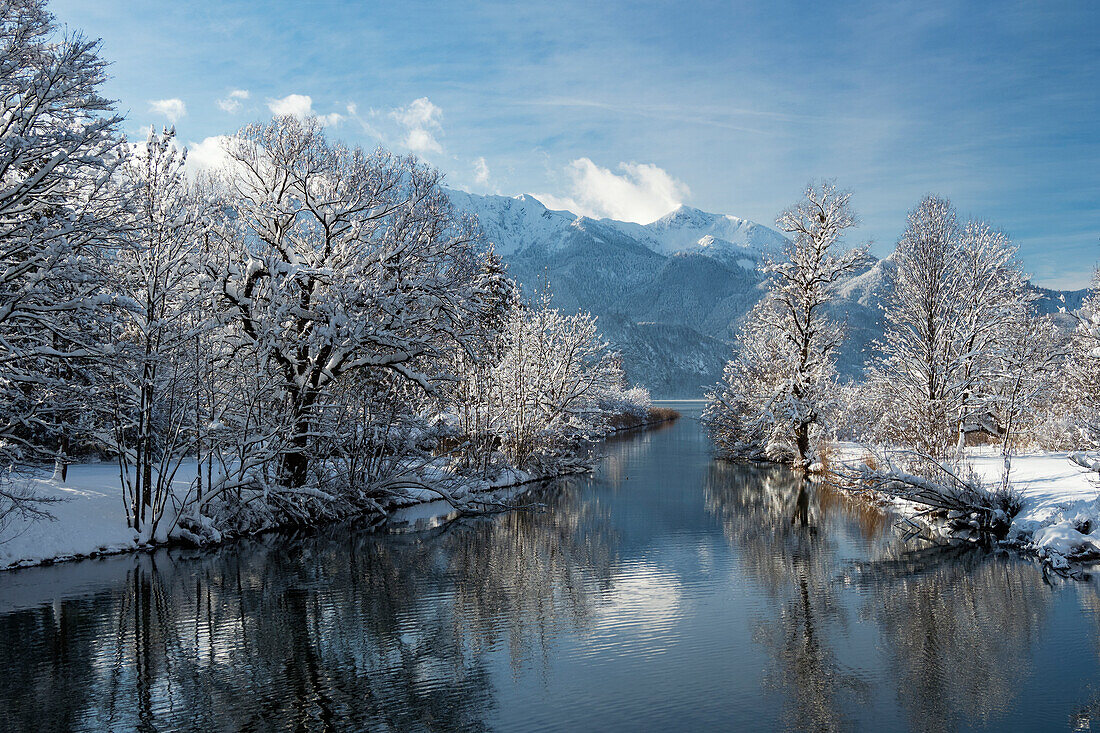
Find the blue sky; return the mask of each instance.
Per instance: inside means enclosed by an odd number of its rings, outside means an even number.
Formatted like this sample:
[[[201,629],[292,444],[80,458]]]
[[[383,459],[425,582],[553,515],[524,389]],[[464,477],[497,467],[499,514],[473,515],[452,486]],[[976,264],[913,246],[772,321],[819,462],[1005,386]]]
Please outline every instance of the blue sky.
[[[621,3],[219,2],[138,2],[55,0],[50,7],[61,22],[103,40],[103,56],[113,63],[106,93],[119,101],[131,133],[173,119],[197,164],[212,157],[217,137],[279,110],[325,114],[335,138],[418,153],[445,172],[449,185],[481,193],[534,193],[546,202],[590,214],[649,220],[680,203],[771,224],[810,179],[828,177],[851,189],[863,223],[853,239],[872,242],[876,255],[889,252],[904,226],[905,213],[927,192],[949,196],[963,215],[986,218],[1012,235],[1037,282],[1054,287],[1084,287],[1100,257],[1100,2],[888,3]]]

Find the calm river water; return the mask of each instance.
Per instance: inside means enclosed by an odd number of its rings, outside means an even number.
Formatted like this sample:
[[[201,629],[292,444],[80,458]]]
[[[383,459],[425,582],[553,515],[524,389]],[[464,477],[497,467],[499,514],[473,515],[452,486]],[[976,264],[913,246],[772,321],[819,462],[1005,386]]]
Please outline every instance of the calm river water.
[[[557,482],[534,493],[549,508],[456,522],[419,532],[381,533],[345,528],[243,543],[212,552],[165,551],[0,573],[0,730],[689,730],[818,729],[907,730],[1100,728],[1100,599],[1096,583],[1045,582],[1040,567],[1007,554],[923,548],[903,543],[886,515],[818,489],[803,492],[790,472],[715,462],[689,404],[686,418],[669,427],[614,439],[595,474]]]

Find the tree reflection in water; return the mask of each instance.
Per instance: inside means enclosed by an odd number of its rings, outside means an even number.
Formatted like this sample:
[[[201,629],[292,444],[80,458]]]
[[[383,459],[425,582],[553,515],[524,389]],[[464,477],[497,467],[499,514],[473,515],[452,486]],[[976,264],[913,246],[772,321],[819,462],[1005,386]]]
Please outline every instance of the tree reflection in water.
[[[168,729],[243,730],[352,728],[376,730],[487,729],[494,721],[523,719],[536,728],[576,701],[552,698],[561,691],[580,696],[593,726],[640,720],[720,721],[771,728],[780,714],[791,728],[826,730],[879,722],[921,730],[998,724],[1039,699],[1026,676],[1033,659],[1044,659],[1037,637],[1058,618],[1038,567],[1013,557],[963,549],[917,547],[901,543],[887,514],[781,469],[713,462],[695,425],[610,442],[600,475],[559,482],[534,493],[548,510],[462,521],[419,534],[380,535],[347,527],[247,542],[213,553],[166,551],[6,574],[0,589],[0,730]],[[748,613],[754,645],[743,658],[731,659],[729,629]],[[69,577],[75,600],[49,600]],[[1072,722],[1095,719],[1096,704],[1086,701]],[[675,613],[661,606],[666,587],[675,588]],[[546,678],[522,683],[533,668]],[[1083,605],[1100,611],[1094,594]]]
[[[907,711],[913,730],[951,730],[962,724],[987,725],[999,714],[1011,708],[1030,669],[1031,655],[1051,606],[1052,594],[1042,581],[1042,571],[1038,566],[1011,555],[968,546],[928,547],[914,550],[897,541],[876,561],[856,565],[847,578],[872,590],[862,616],[878,625],[896,682],[898,702]]]
[[[787,471],[716,462],[707,483],[708,507],[722,522],[727,539],[740,551],[746,572],[777,601],[777,611],[759,624],[754,637],[768,649],[777,667],[765,681],[786,691],[789,724],[800,729],[833,729],[846,727],[845,712],[866,701],[874,680],[838,661],[836,652],[845,642],[851,620],[837,596],[842,589],[856,585],[865,597],[857,620],[875,624],[896,686],[896,697],[914,730],[954,729],[963,723],[981,726],[1009,708],[1027,672],[1032,650],[1051,604],[1050,592],[1044,592],[1040,568],[1018,558],[970,547],[914,547],[890,531],[888,514],[839,495],[824,486],[802,481]],[[844,560],[837,540],[866,542],[868,561]]]
[[[613,553],[603,538],[611,535],[595,507],[575,500],[569,482],[546,499],[552,510],[538,514],[520,513],[448,526],[431,542],[421,535],[387,536],[341,529],[322,536],[282,537],[241,544],[235,551],[188,556],[178,552],[133,557],[125,582],[88,599],[0,615],[0,637],[9,640],[0,664],[19,673],[0,680],[0,716],[13,729],[162,729],[182,726],[209,730],[332,729],[338,726],[376,730],[446,729],[483,730],[496,702],[483,652],[505,642],[516,665],[548,650],[561,630],[583,628],[593,612],[592,588],[607,587]]]
[[[869,685],[859,672],[839,664],[834,648],[836,632],[845,633],[850,619],[837,594],[835,550],[820,495],[826,489],[811,484],[787,469],[720,462],[713,463],[705,483],[708,509],[721,520],[727,540],[738,550],[743,570],[777,602],[773,617],[760,620],[753,637],[767,648],[776,666],[766,675],[765,685],[785,691],[787,724],[799,730],[829,730],[844,726],[849,711],[866,701]]]

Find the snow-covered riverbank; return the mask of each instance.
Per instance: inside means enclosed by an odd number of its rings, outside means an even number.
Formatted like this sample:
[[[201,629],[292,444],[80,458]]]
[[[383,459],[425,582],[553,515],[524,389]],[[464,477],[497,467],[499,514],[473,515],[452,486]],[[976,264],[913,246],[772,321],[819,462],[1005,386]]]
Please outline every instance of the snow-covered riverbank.
[[[72,464],[65,482],[46,474],[26,479],[36,495],[57,501],[46,506],[54,520],[13,519],[0,540],[0,570],[143,549],[138,534],[127,526],[117,463],[112,462]],[[490,481],[482,479],[463,479],[456,489],[452,475],[448,494],[456,499],[465,499],[475,494],[485,501],[493,500],[494,492],[553,477],[535,476],[525,471],[507,469]],[[402,488],[387,498],[383,507],[388,512],[419,504],[442,501],[440,494],[430,489]],[[196,464],[191,462],[182,464],[173,484],[178,495],[185,495],[196,475]]]
[[[65,483],[43,471],[42,476],[26,478],[34,494],[55,501],[45,506],[54,520],[13,519],[0,538],[0,570],[143,549],[138,534],[127,526],[117,463],[111,461],[71,465]],[[490,503],[513,494],[523,485],[552,479],[559,476],[539,475],[516,469],[503,469],[491,480],[456,476],[452,474],[424,475],[427,484],[447,485],[446,495],[454,499]],[[411,523],[421,514],[425,516],[445,514],[454,509],[441,493],[429,488],[406,487],[395,490],[380,503],[386,518]],[[173,485],[178,496],[185,496],[196,475],[196,463],[184,462],[177,473]],[[650,429],[678,418],[678,413],[666,410],[653,419],[623,427],[611,433]],[[566,475],[576,471],[566,468],[558,475]]]
[[[1100,486],[1096,481],[1098,475],[1074,463],[1067,452],[1033,452],[1012,456],[1010,482],[1023,501],[1023,508],[1012,520],[1007,540],[1029,547],[1058,567],[1065,567],[1069,559],[1100,559]],[[1004,464],[1003,458],[994,447],[967,448],[967,461],[985,485],[996,486],[1001,482]],[[837,446],[843,463],[853,463],[861,460],[867,450],[856,443],[842,443]],[[898,501],[895,507],[904,514],[913,514],[926,508]]]

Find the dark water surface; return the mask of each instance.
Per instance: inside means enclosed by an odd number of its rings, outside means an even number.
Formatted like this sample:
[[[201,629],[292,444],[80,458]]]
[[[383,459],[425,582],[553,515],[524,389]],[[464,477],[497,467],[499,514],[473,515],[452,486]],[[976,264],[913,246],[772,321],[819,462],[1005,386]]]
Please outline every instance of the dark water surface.
[[[421,532],[386,535],[345,528],[295,537],[272,537],[205,553],[166,551],[0,573],[0,730],[656,730],[847,729],[879,730],[1014,729],[1100,728],[1100,599],[1095,583],[1045,583],[1040,567],[1010,555],[903,545],[887,516],[817,488],[800,495],[800,484],[785,470],[736,466],[712,460],[697,421],[685,419],[670,427],[616,439],[595,474],[558,482],[535,493],[550,508],[457,522]]]

